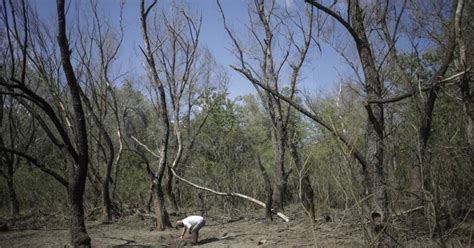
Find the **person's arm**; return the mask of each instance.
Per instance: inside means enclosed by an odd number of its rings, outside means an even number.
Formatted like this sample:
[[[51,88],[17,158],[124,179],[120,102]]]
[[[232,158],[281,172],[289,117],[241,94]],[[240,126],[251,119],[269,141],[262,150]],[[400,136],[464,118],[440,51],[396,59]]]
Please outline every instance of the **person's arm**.
[[[184,225],[182,233],[180,237],[181,239],[184,238],[185,232],[186,234],[187,227],[185,226]]]

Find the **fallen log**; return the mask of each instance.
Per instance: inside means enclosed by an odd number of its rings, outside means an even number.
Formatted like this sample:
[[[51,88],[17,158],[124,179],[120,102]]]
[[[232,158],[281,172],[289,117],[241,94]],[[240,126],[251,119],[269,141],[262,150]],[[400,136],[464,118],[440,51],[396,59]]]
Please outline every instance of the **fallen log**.
[[[172,172],[175,177],[181,181],[182,181],[198,189],[210,192],[219,196],[232,197],[237,197],[248,200],[252,202],[265,208],[267,206],[261,201],[246,195],[240,193],[228,192],[221,192],[202,186],[196,184],[188,180],[183,178],[177,174],[174,170],[175,169],[171,169]],[[282,218],[285,222],[289,222],[289,217],[280,212],[277,212],[272,209],[272,213],[276,214],[278,217]]]
[[[235,193],[221,192],[202,186],[196,184],[188,180],[183,178],[176,173],[173,168],[170,167],[172,174],[178,179],[198,189],[210,192],[219,196],[232,197],[237,197],[248,200],[254,203],[263,207],[264,208],[266,208],[266,204],[256,199],[239,193]],[[144,144],[141,142],[136,138],[132,136],[130,137],[141,146],[145,148],[151,154],[157,158],[159,158],[159,155],[155,153]],[[277,212],[272,209],[271,211],[286,222],[289,222],[289,217],[280,212]]]

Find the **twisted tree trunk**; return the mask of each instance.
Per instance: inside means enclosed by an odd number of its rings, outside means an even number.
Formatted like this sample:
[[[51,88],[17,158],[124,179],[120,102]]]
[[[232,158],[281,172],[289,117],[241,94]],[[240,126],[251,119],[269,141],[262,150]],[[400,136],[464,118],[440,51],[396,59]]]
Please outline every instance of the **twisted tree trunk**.
[[[142,35],[146,51],[146,52],[142,50],[146,57],[149,75],[154,87],[156,87],[158,94],[159,115],[161,127],[164,132],[162,135],[159,146],[160,148],[160,155],[158,167],[152,182],[154,185],[154,191],[156,196],[155,201],[156,229],[160,231],[172,226],[171,225],[168,214],[165,207],[165,201],[162,186],[162,181],[167,163],[170,132],[170,123],[168,113],[166,95],[163,83],[158,74],[154,57],[148,34],[147,23],[147,16],[157,1],[155,1],[145,9],[145,5],[144,0],[142,0],[140,4],[141,25]]]
[[[60,50],[63,69],[65,74],[71,96],[74,114],[73,121],[76,131],[75,135],[77,150],[77,156],[75,159],[76,167],[71,168],[69,178],[68,196],[70,208],[70,224],[71,242],[74,247],[91,247],[91,240],[86,231],[84,217],[83,196],[85,188],[89,160],[88,151],[87,129],[80,94],[81,90],[76,78],[70,59],[71,49],[70,51],[66,31],[65,0],[57,0],[58,29],[58,41]]]

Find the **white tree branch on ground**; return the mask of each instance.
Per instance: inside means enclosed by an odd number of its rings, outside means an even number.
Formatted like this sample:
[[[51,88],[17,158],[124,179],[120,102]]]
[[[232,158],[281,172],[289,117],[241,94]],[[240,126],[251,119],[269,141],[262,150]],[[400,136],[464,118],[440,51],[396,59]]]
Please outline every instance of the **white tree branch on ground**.
[[[263,202],[254,198],[240,193],[230,192],[231,193],[225,192],[220,192],[194,183],[180,176],[175,172],[173,168],[170,168],[174,176],[181,181],[186,183],[190,185],[195,188],[206,191],[210,192],[219,196],[232,197],[238,197],[252,202],[265,208],[267,206]],[[131,138],[136,142],[143,147],[154,156],[158,158],[159,156],[150,149],[136,138],[132,136]],[[289,217],[280,212],[275,212],[273,209],[272,212],[281,218],[286,222],[289,222]]]

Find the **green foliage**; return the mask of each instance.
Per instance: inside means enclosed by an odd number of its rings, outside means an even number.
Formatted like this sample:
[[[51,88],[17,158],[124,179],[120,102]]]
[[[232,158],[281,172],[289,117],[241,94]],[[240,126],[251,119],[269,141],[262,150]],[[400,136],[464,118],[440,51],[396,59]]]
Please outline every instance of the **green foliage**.
[[[235,100],[228,100],[226,93],[212,93],[205,99],[201,99],[191,118],[191,130],[195,130],[205,120],[205,124],[197,137],[189,159],[186,164],[179,164],[178,173],[192,182],[223,192],[237,192],[250,195],[262,200],[266,198],[260,172],[255,163],[255,154],[259,153],[263,164],[273,181],[274,177],[272,144],[270,136],[271,122],[265,114],[262,104],[255,95],[247,95]],[[310,175],[315,193],[316,206],[321,212],[330,208],[345,208],[353,206],[362,199],[364,190],[360,164],[351,157],[349,149],[330,133],[293,110],[289,137],[296,140],[305,167],[303,173]],[[146,160],[154,170],[157,163],[156,159],[130,139],[132,135],[147,144],[149,148],[155,151],[160,133],[156,110],[151,102],[141,91],[135,89],[128,83],[116,89],[123,120],[125,149],[113,183],[116,187],[112,198],[122,206],[144,208],[150,192],[150,181],[146,171]],[[469,206],[472,202],[472,170],[463,136],[461,107],[455,96],[460,93],[453,89],[440,94],[435,107],[430,144],[431,164],[435,182],[441,190],[446,207],[451,206]],[[409,174],[417,147],[416,141],[417,131],[415,127],[417,111],[411,101],[405,101],[387,109],[386,118],[387,127],[385,172],[388,179],[387,184],[392,199],[400,199],[409,189]],[[363,152],[366,115],[359,96],[350,87],[343,87],[337,95],[330,95],[315,101],[311,107],[315,113],[342,132]],[[15,175],[15,183],[22,211],[34,208],[59,210],[65,207],[65,189],[49,176],[26,164],[22,164]],[[237,199],[229,199],[202,192],[178,181],[177,187],[179,206],[201,209],[210,207],[228,210],[235,208],[255,208],[253,204]],[[44,132],[38,130],[36,142],[31,151],[41,157],[40,161],[65,176],[68,161],[58,149],[50,145]],[[299,178],[289,154],[286,158],[287,169],[294,168],[288,183],[289,203],[298,201]],[[100,200],[87,182],[85,199],[87,210],[99,206]],[[1,186],[2,212],[6,212],[7,193],[4,188],[5,180],[0,178]],[[110,112],[105,118],[108,128],[115,130],[113,117]],[[176,151],[171,148],[170,155]],[[190,134],[183,132],[184,137]]]
[[[202,102],[200,112],[193,116],[191,125],[196,126],[208,115],[206,123],[199,134],[189,162],[180,166],[179,171],[186,178],[196,183],[224,192],[241,192],[264,200],[265,194],[260,173],[254,162],[255,153],[259,153],[263,163],[272,178],[274,171],[272,167],[272,147],[270,137],[271,123],[263,113],[263,107],[255,96],[248,95],[234,101],[227,99],[226,94],[213,94],[207,102]],[[305,165],[304,173],[309,173],[313,183],[317,205],[323,210],[327,207],[342,208],[353,205],[361,198],[363,190],[360,165],[351,157],[349,151],[333,135],[294,112],[292,117],[294,138],[299,140],[300,152]],[[469,193],[472,187],[471,178],[462,175],[472,175],[462,134],[461,111],[459,103],[450,96],[458,92],[450,91],[441,95],[435,109],[433,121],[433,135],[431,140],[433,173],[443,176],[436,179],[445,195],[458,200],[460,205],[466,205],[473,200]],[[411,123],[414,117],[410,103],[399,104],[398,112],[388,112],[389,124],[396,126],[386,139],[389,155],[393,151],[398,165],[393,168],[387,167],[386,173],[390,175],[389,186],[402,192],[409,189],[409,172],[416,146],[415,141],[416,131]],[[340,94],[316,101],[312,107],[321,117],[328,120],[337,129],[343,131],[357,147],[363,148],[365,114],[358,97],[349,89],[343,89]],[[63,188],[51,177],[29,166],[23,165],[15,175],[15,184],[22,209],[51,207],[55,209],[61,209],[65,203],[64,199],[65,193]],[[133,135],[154,147],[157,133],[156,115],[149,100],[128,84],[116,90],[120,101],[126,102],[120,106],[125,113],[124,126],[128,137]],[[126,150],[118,167],[117,187],[115,197],[120,203],[135,207],[143,207],[148,197],[150,184],[144,160],[134,152]],[[238,200],[230,200],[199,192],[195,189],[184,184],[179,184],[179,195],[180,205],[186,207],[197,207],[202,205],[203,199],[213,202],[213,207],[219,208],[253,206]],[[53,169],[66,174],[65,166],[59,151],[51,146],[46,145],[44,133],[39,132],[37,145],[34,151],[41,155],[41,161]],[[296,193],[299,186],[299,178],[294,171],[289,180],[290,201],[297,201]],[[94,195],[90,184],[87,184],[86,206],[92,208],[101,202]],[[157,162],[151,155],[142,150],[153,169]],[[3,186],[1,194],[2,199],[9,199]],[[291,159],[287,156],[287,166],[293,167]],[[1,178],[0,184],[5,185],[5,181]],[[50,206],[49,202],[54,202],[54,206]],[[2,205],[3,210],[8,206]]]
[[[117,186],[116,190],[118,199],[120,199],[122,204],[126,204],[131,207],[138,208],[143,208],[145,205],[149,195],[150,191],[150,182],[148,177],[146,173],[145,166],[139,158],[135,156],[131,156],[128,154],[119,167],[118,177],[116,178],[117,182]]]
[[[54,179],[46,175],[38,169],[26,164],[22,164],[16,172],[14,176],[14,183],[20,206],[20,211],[24,213],[30,211],[50,213],[61,211],[66,207],[67,203],[66,198],[67,196],[65,188]],[[6,182],[4,178],[0,176],[0,183],[2,189],[0,190],[1,204],[0,216],[7,217],[8,201],[8,196],[6,190]]]
[[[257,178],[250,176],[255,169],[252,142],[241,121],[236,109],[240,108],[235,102],[228,99],[223,95],[216,95],[209,104],[212,107],[209,111],[209,115],[206,123],[197,139],[198,141],[193,152],[192,158],[192,162],[181,169],[185,177],[198,183],[220,191],[248,193],[254,190],[248,183],[250,179],[256,181]],[[189,192],[185,191],[181,192],[182,199],[188,199],[184,204],[191,202],[199,203],[198,194],[196,194],[195,189],[189,189]],[[197,116],[195,120],[200,120],[201,116]],[[205,110],[201,114],[207,114]]]

